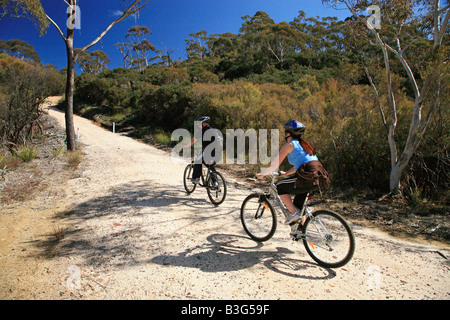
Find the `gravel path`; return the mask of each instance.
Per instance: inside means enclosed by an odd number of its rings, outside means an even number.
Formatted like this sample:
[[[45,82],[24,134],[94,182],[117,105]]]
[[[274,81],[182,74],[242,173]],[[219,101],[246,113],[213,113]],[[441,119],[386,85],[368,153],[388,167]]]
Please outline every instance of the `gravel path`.
[[[91,121],[75,116],[75,128],[79,130],[84,156],[78,172],[59,188],[62,192],[51,199],[35,198],[24,207],[9,208],[1,217],[0,238],[4,242],[0,249],[0,299],[189,299],[193,300],[240,299],[290,300],[297,299],[450,299],[449,259],[450,252],[447,246],[409,242],[392,238],[375,230],[353,225],[357,245],[354,257],[346,266],[333,270],[320,267],[307,254],[301,243],[295,243],[290,240],[288,227],[280,224],[274,237],[265,244],[255,243],[245,235],[239,219],[239,210],[243,199],[251,192],[250,187],[226,175],[229,187],[226,201],[216,208],[208,199],[205,189],[198,189],[189,196],[183,190],[182,177],[185,164],[179,161],[173,161],[168,153],[119,134],[114,134],[95,125]],[[50,108],[49,113],[64,126],[64,113]],[[52,239],[58,232],[64,235],[61,240]]]

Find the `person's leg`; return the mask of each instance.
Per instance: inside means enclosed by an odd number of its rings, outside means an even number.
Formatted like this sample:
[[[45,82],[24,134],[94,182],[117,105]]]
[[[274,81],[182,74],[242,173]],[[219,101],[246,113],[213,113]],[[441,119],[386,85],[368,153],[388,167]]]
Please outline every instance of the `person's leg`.
[[[198,180],[194,183],[198,183],[198,181],[200,177],[202,172],[203,154],[197,155],[194,161],[193,170],[192,180]]]
[[[306,198],[308,194],[306,193],[302,194],[296,194],[294,198],[293,204],[300,214],[302,213]],[[302,225],[305,223],[307,216],[305,213],[302,217]]]
[[[294,213],[296,210],[296,209],[293,203],[292,198],[290,194],[283,194],[279,196],[283,202],[290,213]]]
[[[285,223],[288,224],[298,221],[300,218],[299,212],[297,212],[293,202],[291,194],[295,193],[294,192],[295,182],[296,178],[288,178],[281,180],[276,184],[278,193],[281,199],[290,213],[286,218],[287,219]]]
[[[299,212],[302,212],[303,207],[306,199],[307,193],[302,193],[304,194],[296,194],[293,201],[293,205],[297,208]]]
[[[201,175],[202,169],[202,163],[195,163],[193,167],[193,173],[192,177],[193,181],[195,179],[199,179]]]
[[[205,164],[204,162],[205,166],[210,167],[208,168],[212,171],[210,172],[215,172],[216,170],[215,168],[216,162],[213,162],[207,165],[206,162]],[[217,184],[218,182],[216,178],[216,175],[212,175],[211,177],[212,183],[213,181],[213,186],[217,187],[219,185]]]

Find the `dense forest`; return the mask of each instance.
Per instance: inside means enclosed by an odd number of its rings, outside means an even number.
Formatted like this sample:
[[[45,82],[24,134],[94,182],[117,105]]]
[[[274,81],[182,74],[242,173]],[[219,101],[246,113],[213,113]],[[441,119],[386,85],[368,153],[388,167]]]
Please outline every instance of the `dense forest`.
[[[266,13],[259,11],[253,16],[245,16],[238,34],[227,33],[210,35],[204,30],[191,34],[186,41],[187,60],[175,61],[170,55],[170,50],[159,50],[151,44],[150,30],[142,25],[131,28],[119,48],[124,55],[124,67],[97,73],[83,73],[76,78],[75,111],[89,117],[98,116],[106,122],[115,122],[117,127],[134,127],[134,135],[141,138],[152,136],[161,143],[174,144],[170,139],[170,133],[177,128],[193,129],[193,122],[199,115],[209,115],[212,119],[212,125],[225,133],[225,129],[281,129],[288,119],[297,119],[307,126],[305,138],[317,148],[320,157],[332,174],[334,185],[375,190],[382,192],[389,191],[390,154],[386,129],[382,122],[378,105],[380,97],[386,103],[387,88],[380,85],[380,96],[375,95],[369,81],[382,81],[384,71],[379,48],[368,43],[356,43],[354,29],[348,25],[354,20],[340,21],[334,17],[308,17],[301,11],[294,21],[277,23]],[[429,197],[441,198],[448,188],[448,109],[443,104],[431,116],[429,128],[403,177],[406,194],[418,192]],[[392,82],[396,97],[398,124],[395,137],[401,150],[408,134],[414,99],[414,93],[400,62],[391,59]],[[423,61],[415,61],[417,49],[424,53],[428,45],[424,33],[419,36],[424,40],[413,44],[410,52],[419,81]],[[439,98],[445,103],[448,99],[448,86]]]
[[[415,102],[415,89],[400,59],[390,59],[389,87],[385,82],[386,66],[381,48],[361,30],[368,28],[354,17],[341,21],[334,17],[307,17],[302,10],[293,21],[276,23],[267,13],[260,11],[251,16],[245,16],[238,34],[228,33],[210,35],[204,30],[190,34],[186,42],[186,60],[173,60],[171,49],[157,49],[151,42],[151,31],[145,26],[134,26],[114,48],[123,54],[123,68],[108,70],[108,56],[102,51],[85,52],[77,61],[82,73],[75,78],[74,112],[110,124],[114,122],[118,130],[131,130],[135,138],[149,138],[173,146],[176,142],[170,140],[171,132],[179,127],[193,131],[193,121],[201,115],[210,115],[213,126],[223,131],[227,129],[282,129],[285,122],[291,119],[299,120],[307,126],[305,137],[316,149],[321,160],[331,174],[334,187],[347,187],[384,193],[389,192],[392,150],[388,141],[389,128],[385,124],[394,116],[396,121],[395,140],[398,150],[403,150],[407,139]],[[414,154],[402,176],[403,192],[448,202],[449,179],[448,132],[449,114],[448,65],[440,63],[437,68],[440,73],[438,93],[423,108],[429,118],[429,123]],[[433,52],[429,26],[423,22],[427,19],[415,21],[416,25],[402,28],[402,41],[408,41],[408,50],[402,51],[402,56],[409,61],[416,83],[422,85],[430,71],[428,67],[449,54],[448,37],[444,38],[440,52]],[[395,95],[395,114],[381,107],[390,103],[389,95]],[[0,82],[6,70],[3,61]],[[2,55],[2,61],[9,60]]]

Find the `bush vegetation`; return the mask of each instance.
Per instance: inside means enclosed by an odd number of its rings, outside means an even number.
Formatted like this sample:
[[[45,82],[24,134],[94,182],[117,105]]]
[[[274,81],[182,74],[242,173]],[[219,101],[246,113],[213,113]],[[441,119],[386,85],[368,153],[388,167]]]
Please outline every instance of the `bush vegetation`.
[[[120,68],[103,72],[99,76],[81,75],[76,80],[76,106],[88,116],[96,113],[115,118],[119,126],[136,128],[134,132],[139,135],[157,133],[159,142],[167,141],[167,133],[182,127],[191,130],[193,122],[199,115],[209,115],[212,119],[212,125],[225,133],[225,129],[280,129],[287,120],[296,119],[307,125],[306,138],[315,146],[321,159],[331,174],[336,187],[368,188],[378,192],[387,192],[389,183],[390,154],[386,139],[387,134],[381,123],[376,99],[359,62],[359,57],[351,50],[345,50],[347,38],[339,32],[345,23],[334,18],[307,18],[302,11],[290,24],[276,24],[265,12],[258,12],[252,17],[243,17],[243,25],[238,36],[229,33],[207,37],[205,31],[190,35],[207,39],[207,48],[187,46],[188,60],[167,65],[153,65],[142,71]],[[404,177],[411,195],[417,195],[417,189],[424,196],[446,199],[445,191],[448,187],[448,132],[445,127],[449,114],[448,107],[434,114],[431,127]],[[413,102],[410,90],[398,64],[394,62],[392,68],[396,70],[394,84],[400,118],[409,119]],[[397,129],[397,140],[404,140],[409,130],[406,125]],[[374,77],[383,77],[383,69],[374,67]],[[273,46],[276,40],[279,46]]]
[[[381,121],[377,100],[362,67],[360,54],[352,46],[351,34],[345,31],[345,22],[332,17],[318,18],[307,18],[303,11],[291,22],[276,23],[265,13],[260,11],[253,16],[245,16],[239,34],[226,33],[207,36],[206,32],[193,33],[186,49],[189,60],[175,62],[170,58],[143,68],[106,70],[97,75],[83,73],[75,78],[74,112],[92,118],[100,116],[103,121],[116,123],[116,130],[132,128],[133,135],[143,138],[151,135],[156,143],[173,144],[168,138],[173,130],[181,128],[193,129],[193,121],[201,115],[210,115],[213,127],[224,131],[228,129],[282,129],[286,120],[297,119],[307,126],[305,138],[316,148],[320,158],[332,176],[333,186],[341,188],[368,189],[378,193],[389,193],[390,151],[387,142],[387,132]],[[416,203],[418,195],[448,202],[449,170],[448,151],[449,93],[447,80],[441,89],[440,106],[431,116],[429,128],[403,176],[405,191],[411,195],[412,202]],[[396,97],[399,124],[396,129],[396,140],[400,151],[408,133],[414,98],[405,73],[398,61],[392,59],[391,68],[393,72],[392,86]],[[366,67],[377,82],[385,76],[376,46],[368,47],[365,52],[371,59]],[[387,89],[381,85],[378,92],[383,104],[388,104]],[[408,52],[414,52],[414,46],[422,51],[430,44],[424,39],[412,47]],[[423,66],[418,61],[416,73],[420,75]],[[204,47],[199,47],[195,37],[201,37]],[[2,92],[2,101],[12,95]],[[448,43],[444,41],[444,48],[448,51]]]
[[[43,66],[37,63],[28,62],[15,58],[4,53],[0,53],[0,147],[5,147],[12,152],[25,146],[32,140],[36,133],[42,133],[41,115],[43,111],[40,107],[44,100],[49,96],[61,94],[64,89],[64,77],[59,74],[52,66]]]
[[[330,78],[321,82],[313,71],[298,75],[292,83],[254,82],[244,78],[231,81],[210,82],[192,81],[186,74],[185,63],[169,67],[152,67],[144,73],[124,69],[108,71],[96,77],[80,75],[77,79],[76,106],[86,116],[101,115],[116,122],[116,131],[123,127],[133,127],[135,135],[143,137],[152,133],[157,134],[158,143],[171,144],[167,139],[170,132],[178,128],[193,130],[193,121],[201,115],[209,115],[212,120],[212,125],[225,133],[225,129],[281,129],[288,119],[297,119],[307,126],[305,138],[316,147],[320,157],[332,175],[335,186],[366,188],[380,192],[388,192],[390,163],[390,155],[386,140],[386,132],[380,121],[380,116],[370,87],[364,84],[352,84],[341,79]],[[448,185],[447,161],[448,135],[444,119],[448,119],[448,110],[442,110],[432,118],[433,124],[411,165],[405,177],[411,190],[417,187],[423,190],[424,195],[439,198]],[[412,103],[404,92],[398,106],[400,117],[409,117]],[[406,136],[408,127],[398,129],[398,136]],[[114,78],[114,74],[121,76]]]

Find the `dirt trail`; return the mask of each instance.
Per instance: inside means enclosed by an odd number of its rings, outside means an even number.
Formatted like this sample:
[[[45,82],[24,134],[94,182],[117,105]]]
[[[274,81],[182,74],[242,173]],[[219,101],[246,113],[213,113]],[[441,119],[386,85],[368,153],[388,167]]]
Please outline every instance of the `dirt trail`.
[[[226,175],[229,191],[226,201],[217,208],[211,204],[204,189],[199,189],[189,196],[185,194],[182,184],[182,176],[185,164],[171,159],[170,154],[122,135],[104,130],[88,120],[74,116],[75,126],[79,131],[85,157],[78,174],[71,177],[60,189],[62,193],[51,199],[37,198],[23,206],[9,208],[0,217],[0,299],[270,299],[450,299],[449,261],[442,256],[450,257],[449,247],[415,243],[396,239],[371,229],[353,226],[357,242],[356,252],[351,262],[342,268],[331,270],[320,267],[308,256],[302,244],[290,241],[288,228],[280,223],[274,238],[263,244],[256,244],[245,235],[239,219],[239,209],[242,201],[251,191],[249,187]],[[49,113],[64,126],[64,113],[50,108]],[[61,232],[65,237],[56,241],[51,235]]]

